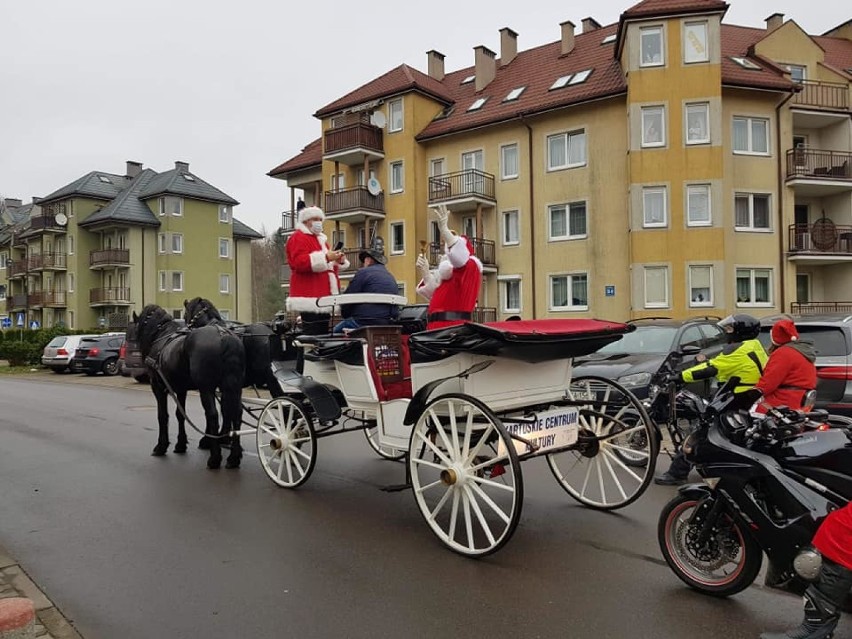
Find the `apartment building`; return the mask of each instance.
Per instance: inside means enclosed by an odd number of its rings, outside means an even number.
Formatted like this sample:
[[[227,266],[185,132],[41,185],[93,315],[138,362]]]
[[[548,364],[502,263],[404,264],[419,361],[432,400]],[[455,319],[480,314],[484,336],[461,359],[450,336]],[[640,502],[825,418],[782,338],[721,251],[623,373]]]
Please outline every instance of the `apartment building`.
[[[5,200],[0,225],[0,314],[28,326],[35,322],[44,327],[62,325],[72,328],[125,328],[132,312],[154,302],[181,318],[184,299],[200,295],[211,300],[228,319],[251,322],[251,241],[263,237],[231,215],[237,201],[190,171],[189,164],[177,161],[173,169],[159,173],[136,162],[127,162],[124,175],[95,170],[25,206],[20,200]]]
[[[617,24],[602,26],[592,18],[559,24],[557,41],[520,51],[518,34],[509,28],[500,29],[500,55],[484,46],[474,46],[473,65],[447,73],[442,53],[428,51],[426,73],[403,64],[319,109],[320,137],[267,174],[286,181],[290,200],[281,220],[284,232],[292,231],[297,194],[325,209],[336,239],[348,246],[355,270],[358,248],[380,237],[402,291],[414,302],[415,258],[423,250],[435,264],[440,256],[439,236],[429,207],[442,202],[452,210],[452,226],[470,237],[485,268],[480,296],[481,318],[589,316],[622,319],[665,315],[679,317],[747,312],[759,316],[783,311],[852,310],[852,20],[822,35],[806,34],[796,22],[774,13],[760,28],[725,24],[727,4],[719,0],[645,0],[623,11]]]

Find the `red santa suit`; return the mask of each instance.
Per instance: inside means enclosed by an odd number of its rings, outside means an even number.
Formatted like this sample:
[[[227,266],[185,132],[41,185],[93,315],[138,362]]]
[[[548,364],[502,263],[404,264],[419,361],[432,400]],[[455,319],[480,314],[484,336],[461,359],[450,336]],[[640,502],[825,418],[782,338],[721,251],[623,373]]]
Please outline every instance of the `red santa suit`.
[[[324,212],[319,207],[306,207],[300,211],[298,224],[295,231],[286,242],[286,258],[291,269],[290,294],[286,301],[287,311],[314,313],[328,315],[333,311],[333,307],[317,307],[317,298],[340,293],[339,269],[348,267],[350,262],[329,262],[326,258],[329,248],[326,235],[321,232],[317,234],[306,225],[306,221],[319,217],[324,220]]]
[[[481,262],[473,253],[473,246],[467,238],[460,236],[453,244],[446,249],[445,254],[437,268],[419,283],[416,291],[429,301],[427,323],[428,330],[461,324],[472,319],[472,312],[476,304],[482,279],[483,266]]]
[[[813,346],[806,342],[798,342],[798,330],[790,319],[782,319],[775,323],[771,331],[771,338],[775,348],[771,353],[756,388],[763,392],[763,402],[771,406],[785,406],[799,410],[807,392],[816,388],[817,380],[816,368],[814,364],[816,356]]]
[[[852,502],[840,509],[829,514],[820,526],[813,540],[813,544],[824,556],[847,569],[852,570]]]

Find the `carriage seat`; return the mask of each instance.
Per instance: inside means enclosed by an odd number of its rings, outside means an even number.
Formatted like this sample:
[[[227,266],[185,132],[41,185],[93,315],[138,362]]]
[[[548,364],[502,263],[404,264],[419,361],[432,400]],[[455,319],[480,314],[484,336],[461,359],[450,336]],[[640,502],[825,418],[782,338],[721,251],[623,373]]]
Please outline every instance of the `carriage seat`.
[[[408,398],[412,397],[410,358],[408,343],[409,334],[402,334],[401,326],[395,325],[361,327],[351,332],[350,336],[356,338],[362,343],[366,340],[369,371],[374,383],[379,401]]]

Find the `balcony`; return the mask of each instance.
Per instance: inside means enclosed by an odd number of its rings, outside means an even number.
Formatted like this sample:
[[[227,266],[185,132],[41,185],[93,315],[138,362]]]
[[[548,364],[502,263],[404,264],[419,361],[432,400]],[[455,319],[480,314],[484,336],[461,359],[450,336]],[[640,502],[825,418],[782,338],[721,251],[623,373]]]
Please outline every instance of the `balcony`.
[[[795,106],[803,106],[811,108],[837,110],[849,110],[849,90],[847,84],[805,80],[801,82],[802,90],[794,95],[791,102]]]
[[[372,195],[365,186],[357,186],[335,191],[327,191],[324,195],[325,207],[324,211],[327,219],[343,221],[349,223],[361,223],[368,219],[385,219],[384,194]]]
[[[852,153],[844,151],[835,151],[798,148],[787,150],[787,185],[796,188],[796,196],[811,197],[823,197],[845,192],[852,191]]]
[[[48,252],[50,253],[37,254],[31,255],[28,259],[28,267],[29,271],[39,271],[48,270],[57,271],[66,270],[67,266],[67,257],[65,253],[60,253]]]
[[[21,258],[16,260],[7,262],[7,278],[10,279],[21,277],[25,275],[28,271],[29,262],[27,258]]]
[[[480,204],[491,207],[496,206],[495,191],[495,180],[493,175],[476,169],[471,169],[458,172],[429,177],[428,205],[443,204],[454,212],[475,210]]]
[[[125,305],[130,305],[130,289],[125,287],[109,287],[107,288],[96,288],[90,289],[90,306],[102,306]]]
[[[286,235],[295,231],[298,220],[298,213],[295,211],[283,211],[281,215],[282,217],[280,230]]]
[[[27,303],[30,308],[45,308],[43,307],[59,308],[66,307],[66,293],[63,291],[38,291],[27,295]]]
[[[476,323],[495,322],[497,321],[497,309],[494,307],[475,307],[472,314],[472,321]]]
[[[16,295],[7,296],[6,301],[6,308],[7,312],[25,310],[27,307],[27,294],[18,294]]]
[[[365,249],[359,247],[357,248],[344,248],[343,251],[347,260],[349,261],[349,266],[345,268],[341,267],[339,271],[339,276],[352,276],[361,267],[358,255]]]
[[[129,258],[129,249],[103,249],[90,251],[90,269],[95,270],[113,267],[127,267],[130,265]]]
[[[495,241],[479,238],[469,238],[474,248],[474,255],[479,258],[483,265],[485,272],[496,272]],[[436,267],[444,253],[442,244],[432,242],[429,246],[429,261],[431,266]]]
[[[323,137],[324,145],[323,160],[335,161],[352,166],[362,165],[367,161],[376,161],[384,158],[383,141],[383,130],[365,121],[356,121],[327,129]]]
[[[32,217],[30,221],[30,231],[45,231],[64,232],[66,231],[65,224],[59,224],[57,221],[56,215],[43,215]],[[64,218],[66,224],[68,218]]]
[[[852,302],[793,302],[791,305],[791,313],[804,315],[811,314],[838,313],[852,313]]]
[[[789,226],[788,231],[789,252],[788,259],[803,264],[826,265],[852,262],[852,225],[836,225],[831,219],[823,218],[812,224],[794,224]]]

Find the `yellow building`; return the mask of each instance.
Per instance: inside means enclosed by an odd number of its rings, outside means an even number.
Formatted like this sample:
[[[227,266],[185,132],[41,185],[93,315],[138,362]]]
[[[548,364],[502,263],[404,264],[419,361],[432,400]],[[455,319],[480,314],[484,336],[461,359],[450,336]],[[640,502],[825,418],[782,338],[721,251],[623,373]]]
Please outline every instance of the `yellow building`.
[[[310,204],[322,206],[356,269],[358,248],[381,238],[402,291],[415,303],[415,260],[423,245],[434,263],[441,254],[430,205],[445,203],[453,212],[452,226],[470,237],[485,267],[478,318],[588,316],[617,319],[659,316],[725,315],[736,311],[761,316],[789,311],[852,310],[852,21],[821,36],[807,35],[795,22],[775,13],[761,29],[724,24],[727,3],[718,0],[645,0],[623,12],[617,24],[603,26],[586,17],[579,32],[569,20],[559,25],[559,40],[520,52],[517,33],[506,27],[500,31],[500,56],[483,46],[474,47],[474,65],[446,74],[443,54],[427,52],[427,74],[403,64],[316,111],[322,136],[268,174],[286,181],[291,194],[281,227],[292,231],[297,192]]]

